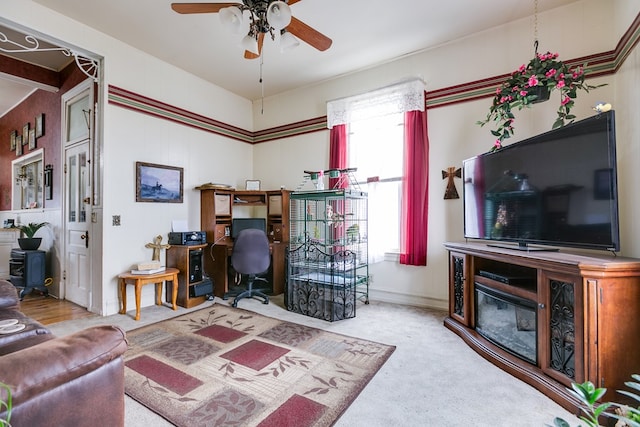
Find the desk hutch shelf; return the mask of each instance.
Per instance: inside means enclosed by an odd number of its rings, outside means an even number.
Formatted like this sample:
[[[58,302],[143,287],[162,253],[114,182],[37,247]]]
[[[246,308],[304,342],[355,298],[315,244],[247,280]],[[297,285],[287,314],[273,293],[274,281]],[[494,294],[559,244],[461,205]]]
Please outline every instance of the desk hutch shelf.
[[[207,247],[204,251],[204,270],[214,281],[214,292],[216,296],[221,297],[227,293],[234,284],[233,280],[235,273],[230,264],[230,256],[232,252],[233,244],[231,231],[234,215],[234,209],[242,206],[266,208],[266,222],[271,251],[271,264],[268,276],[272,293],[276,296],[284,291],[285,262],[284,257],[285,250],[289,237],[288,231],[289,215],[289,197],[291,192],[287,190],[253,191],[227,189],[208,186],[197,187],[201,193],[201,230],[206,232],[207,240]]]

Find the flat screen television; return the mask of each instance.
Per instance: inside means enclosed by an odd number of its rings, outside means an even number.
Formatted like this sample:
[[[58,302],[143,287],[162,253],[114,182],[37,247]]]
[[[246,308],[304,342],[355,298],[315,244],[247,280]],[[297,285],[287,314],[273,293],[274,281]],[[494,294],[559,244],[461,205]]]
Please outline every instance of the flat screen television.
[[[479,155],[463,161],[464,238],[490,240],[490,244],[503,246],[502,242],[510,242],[504,246],[529,250],[538,249],[548,250],[555,246],[619,251],[619,233],[615,135],[615,112],[609,111],[507,146],[494,152]],[[543,247],[528,246],[536,243]]]
[[[231,226],[231,236],[234,240],[242,230],[247,229],[260,229],[266,233],[266,218],[233,218]]]

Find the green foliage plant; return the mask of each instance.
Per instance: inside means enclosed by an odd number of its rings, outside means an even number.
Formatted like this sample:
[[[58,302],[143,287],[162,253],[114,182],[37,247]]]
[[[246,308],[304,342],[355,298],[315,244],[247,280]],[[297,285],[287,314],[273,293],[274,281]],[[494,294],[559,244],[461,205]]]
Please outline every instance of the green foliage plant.
[[[49,224],[46,222],[37,223],[32,222],[25,225],[18,225],[17,228],[24,234],[26,238],[32,238],[34,237],[36,232],[41,228]]]
[[[11,427],[10,421],[12,408],[12,397],[11,390],[9,386],[5,384],[0,382],[0,390],[5,390],[7,395],[6,400],[7,401],[0,399],[0,414],[6,411],[5,419],[0,418],[0,427]]]
[[[538,89],[546,89],[547,94],[554,90],[558,90],[561,95],[556,119],[551,129],[557,128],[574,121],[576,116],[571,113],[571,109],[574,105],[578,90],[588,91],[604,85],[594,86],[585,83],[586,64],[572,68],[558,58],[558,53],[547,52],[543,54],[536,53],[527,65],[522,65],[510,75],[497,89],[490,108],[485,120],[477,121],[478,125],[483,126],[490,122],[495,122],[499,125],[496,130],[491,130],[492,135],[497,138],[490,152],[502,148],[503,141],[513,135],[515,116],[513,111],[522,109],[542,100]]]
[[[596,427],[600,426],[598,419],[602,416],[611,417],[617,419],[616,427],[640,427],[640,407],[634,408],[613,402],[597,403],[606,392],[607,388],[596,388],[590,381],[580,384],[572,383],[571,394],[580,400],[584,406],[581,409],[584,414],[579,418],[584,422],[586,427]],[[640,375],[635,374],[631,376],[635,381],[624,382],[626,386],[640,393]],[[562,418],[556,417],[554,420],[554,427],[570,427],[570,424]],[[617,391],[639,402],[640,402],[640,394],[624,390]],[[614,413],[605,411],[614,407],[616,408]]]

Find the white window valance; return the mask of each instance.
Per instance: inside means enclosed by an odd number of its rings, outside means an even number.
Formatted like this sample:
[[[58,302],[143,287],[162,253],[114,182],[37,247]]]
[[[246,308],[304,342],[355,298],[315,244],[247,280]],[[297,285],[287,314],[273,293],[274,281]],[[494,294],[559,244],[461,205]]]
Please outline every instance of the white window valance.
[[[425,84],[421,79],[413,79],[362,94],[343,98],[327,102],[327,125],[329,129],[336,125],[351,123],[360,120],[373,118],[395,113],[400,113],[417,110],[424,111],[425,107],[425,98],[424,94]]]

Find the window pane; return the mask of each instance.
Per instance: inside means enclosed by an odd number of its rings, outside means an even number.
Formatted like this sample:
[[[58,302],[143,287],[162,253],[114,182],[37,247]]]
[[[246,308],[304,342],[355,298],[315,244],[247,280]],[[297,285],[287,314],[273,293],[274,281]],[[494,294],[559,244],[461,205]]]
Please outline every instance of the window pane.
[[[88,138],[88,125],[89,97],[90,96],[86,95],[68,106],[68,118],[67,141],[73,141],[82,138]]]
[[[395,114],[375,119],[357,122],[349,125],[349,146],[348,166],[357,168],[356,179],[360,182],[365,182],[367,178],[377,176],[381,179],[402,177],[403,159],[403,114]]]
[[[348,166],[357,168],[355,175],[363,191],[368,192],[369,263],[383,261],[385,252],[398,252],[400,244],[400,220],[403,165],[404,131],[404,114],[396,114],[369,120],[349,124],[348,157]],[[382,181],[366,183],[369,177],[377,177]]]
[[[374,262],[381,261],[385,252],[396,252],[399,250],[400,234],[400,219],[401,201],[402,181],[393,181],[391,182],[376,182],[363,185],[362,189],[368,193],[369,230],[369,244],[370,262]]]
[[[77,163],[76,156],[69,157],[68,166],[68,176],[69,182],[68,189],[69,187],[68,196],[68,209],[67,209],[69,213],[68,222],[76,222],[77,204],[78,197],[77,188]]]

